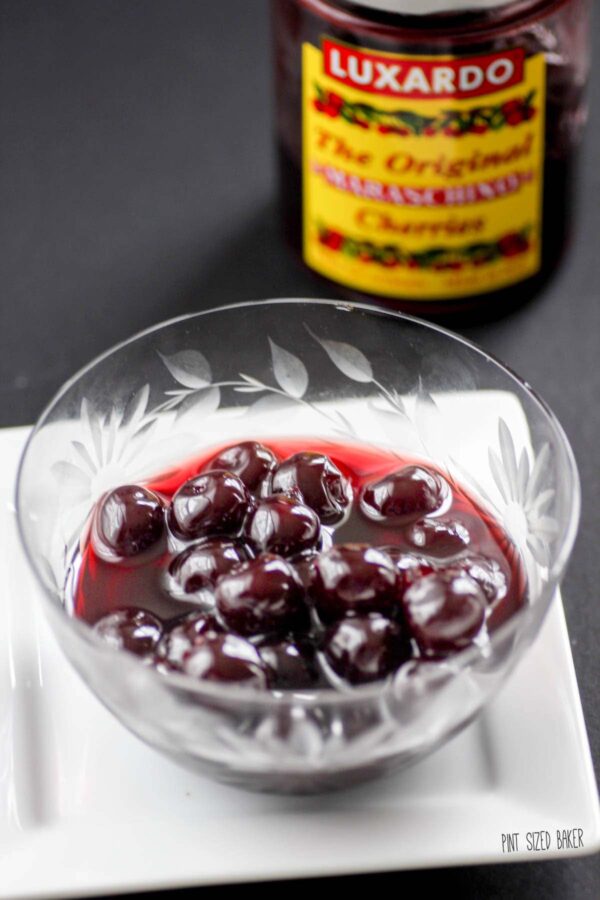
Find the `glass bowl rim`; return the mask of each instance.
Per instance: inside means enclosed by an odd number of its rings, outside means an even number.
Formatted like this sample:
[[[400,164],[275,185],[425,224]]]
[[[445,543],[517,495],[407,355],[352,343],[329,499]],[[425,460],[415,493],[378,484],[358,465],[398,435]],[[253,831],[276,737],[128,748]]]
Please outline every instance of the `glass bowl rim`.
[[[80,379],[106,359],[142,338],[177,324],[215,314],[260,306],[311,305],[351,312],[355,310],[408,322],[425,330],[435,332],[465,347],[496,367],[534,403],[549,422],[564,450],[572,488],[569,518],[549,571],[548,580],[560,583],[576,538],[581,510],[581,487],[575,456],[565,431],[550,407],[529,384],[495,356],[468,339],[436,323],[377,305],[321,298],[281,297],[232,303],[173,317],[150,326],[113,345],[79,369],[65,381],[42,410],[23,447],[18,465],[15,490],[15,507],[19,537],[28,562],[45,594],[58,603],[71,628],[96,649],[113,654],[137,666],[145,664],[133,655],[106,645],[93,629],[66,613],[62,604],[61,591],[49,585],[28,544],[23,523],[20,503],[23,471],[30,446],[56,405]],[[303,702],[313,705],[361,702],[371,697],[384,696],[390,685],[390,678],[339,691],[333,688],[317,688],[311,691],[264,692],[248,686],[202,682],[182,673],[161,672],[145,667],[164,684],[228,701],[243,700],[258,705],[276,705]],[[490,645],[498,643],[518,626],[531,607],[526,607],[514,615],[490,636]],[[458,671],[468,668],[472,659],[481,659],[481,650],[472,646],[451,657],[451,665]],[[550,605],[549,601],[538,624],[539,630]]]

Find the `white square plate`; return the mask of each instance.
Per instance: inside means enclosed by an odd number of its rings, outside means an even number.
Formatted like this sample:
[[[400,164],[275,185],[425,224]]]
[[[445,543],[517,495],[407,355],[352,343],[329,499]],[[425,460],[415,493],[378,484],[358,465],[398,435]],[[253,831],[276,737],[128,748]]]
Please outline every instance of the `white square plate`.
[[[558,598],[537,641],[496,700],[474,724],[431,757],[391,778],[338,794],[304,798],[257,795],[218,785],[180,769],[134,738],[94,698],[67,663],[49,631],[35,597],[39,590],[28,570],[16,533],[12,500],[17,461],[29,429],[4,429],[0,434],[0,578],[4,588],[0,610],[0,898],[62,897],[218,883],[547,858],[589,853],[600,848],[600,816],[597,793],[561,603]],[[518,835],[518,849],[503,853],[503,835]],[[568,831],[582,846],[558,845],[557,834]],[[533,832],[548,832],[550,848],[537,850],[548,838],[526,837]]]

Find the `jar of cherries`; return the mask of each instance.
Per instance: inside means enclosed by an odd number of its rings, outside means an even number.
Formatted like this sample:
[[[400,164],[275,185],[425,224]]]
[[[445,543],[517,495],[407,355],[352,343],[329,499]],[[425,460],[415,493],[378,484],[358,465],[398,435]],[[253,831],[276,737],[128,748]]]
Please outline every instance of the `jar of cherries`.
[[[278,151],[283,219],[287,237],[306,266],[350,298],[381,303],[431,318],[465,313],[471,317],[498,315],[533,296],[557,268],[570,232],[575,158],[585,119],[584,92],[588,67],[589,0],[377,0],[273,0]]]

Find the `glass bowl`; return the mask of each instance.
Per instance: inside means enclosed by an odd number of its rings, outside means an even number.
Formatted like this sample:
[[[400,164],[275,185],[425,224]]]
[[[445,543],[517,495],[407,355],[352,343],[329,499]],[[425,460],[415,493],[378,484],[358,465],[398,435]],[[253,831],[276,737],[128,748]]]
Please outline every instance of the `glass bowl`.
[[[223,781],[254,789],[288,792],[311,792],[345,786],[420,759],[470,722],[508,676],[538,632],[565,569],[578,525],[580,495],[577,471],[568,441],[553,414],[523,381],[477,347],[439,327],[374,307],[315,300],[283,299],[228,306],[162,323],[111,349],[68,381],[42,414],[27,443],[20,466],[17,489],[18,522],[26,554],[42,586],[46,612],[60,646],[91,689],[132,732],[173,759]],[[89,626],[69,614],[68,569],[91,506],[106,490],[121,484],[149,480],[213,444],[277,436],[302,436],[369,445],[431,460],[473,493],[507,531],[520,552],[528,576],[528,603],[493,634],[486,647],[473,647],[441,663],[406,665],[388,680],[344,690],[262,693],[248,687],[195,681],[186,675],[158,673],[135,657],[106,645]]]

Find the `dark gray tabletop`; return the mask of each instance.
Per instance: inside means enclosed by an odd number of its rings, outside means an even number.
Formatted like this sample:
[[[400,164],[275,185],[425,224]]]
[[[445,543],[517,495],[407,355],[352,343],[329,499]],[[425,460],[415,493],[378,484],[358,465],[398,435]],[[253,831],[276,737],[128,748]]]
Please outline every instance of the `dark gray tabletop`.
[[[261,0],[0,0],[1,184],[0,425],[31,423],[47,400],[69,374],[116,341],[165,318],[218,304],[270,296],[320,296],[323,289],[293,260],[282,244],[275,215],[268,10]],[[600,117],[593,108],[580,179],[581,201],[573,248],[558,277],[538,300],[499,322],[460,330],[505,361],[542,393],[563,423],[578,457],[583,487],[583,520],[564,590],[572,647],[593,754],[600,761],[600,721],[597,704],[600,673],[600,594],[599,590],[600,484],[597,449],[600,444],[600,168]],[[397,897],[428,888],[470,898],[537,898],[565,900],[597,897],[600,889],[599,856],[579,860],[354,877],[353,886]],[[600,92],[599,66],[593,76],[591,100]],[[265,896],[276,896],[282,885],[261,887]]]

